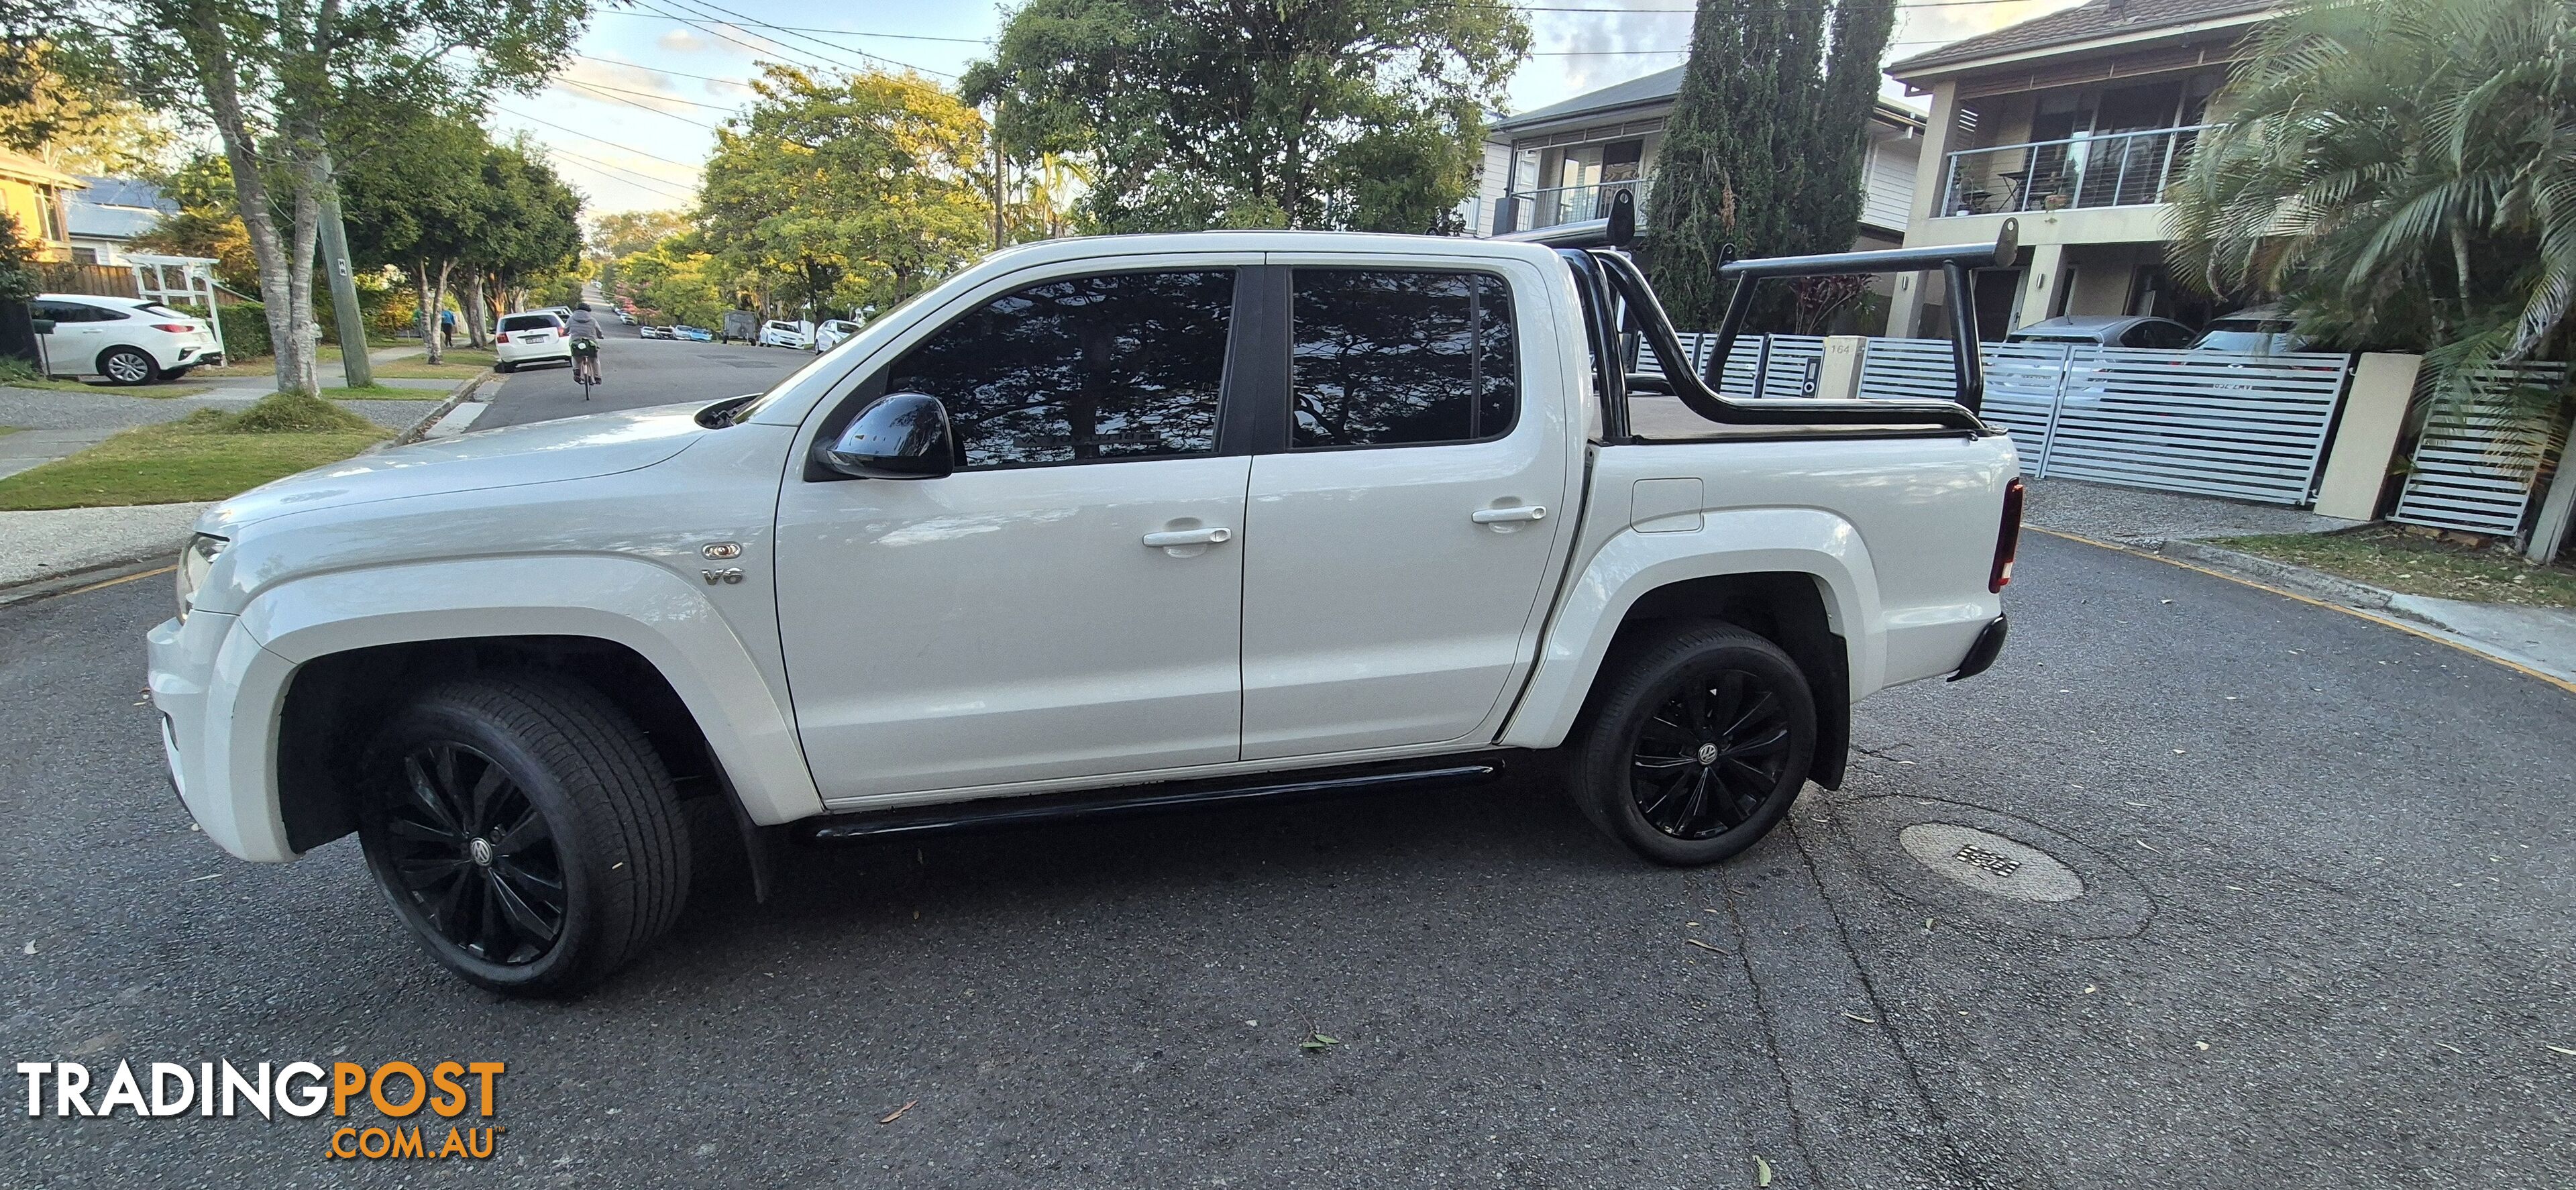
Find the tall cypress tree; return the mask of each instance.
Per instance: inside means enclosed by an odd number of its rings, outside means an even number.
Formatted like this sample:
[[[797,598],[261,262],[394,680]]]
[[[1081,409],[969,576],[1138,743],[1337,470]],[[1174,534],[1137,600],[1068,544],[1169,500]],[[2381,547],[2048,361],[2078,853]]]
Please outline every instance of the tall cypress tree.
[[[1700,0],[1693,27],[1691,53],[1661,151],[1642,256],[1671,315],[1684,327],[1714,327],[1730,289],[1715,272],[1726,244],[1747,257],[1843,250],[1854,237],[1861,203],[1861,164],[1882,54],[1894,19],[1894,0],[1838,0],[1816,7],[1744,4],[1742,0]],[[1756,317],[1775,322],[1786,308],[1786,292],[1767,295]]]

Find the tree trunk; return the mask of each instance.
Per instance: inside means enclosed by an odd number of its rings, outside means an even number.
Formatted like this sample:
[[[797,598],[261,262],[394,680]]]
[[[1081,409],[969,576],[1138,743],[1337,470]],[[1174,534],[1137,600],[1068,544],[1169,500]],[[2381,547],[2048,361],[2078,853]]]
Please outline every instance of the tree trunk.
[[[437,303],[433,300],[427,261],[415,262],[409,270],[415,293],[417,320],[426,350],[427,361],[433,364],[441,362],[442,352],[438,338]]]
[[[433,310],[443,312],[449,288],[450,279],[454,264],[453,260],[440,262],[437,270],[435,280],[430,287],[430,305]],[[432,340],[428,353],[429,363],[443,363],[444,345],[443,340]]]
[[[489,311],[485,301],[484,275],[479,268],[469,268],[464,280],[460,304],[465,307],[464,316],[470,347],[480,349],[490,345],[488,338]]]
[[[288,289],[290,333],[296,346],[298,383],[292,389],[319,396],[318,353],[318,324],[314,310],[315,259],[318,240],[321,188],[328,184],[327,165],[309,139],[292,161],[292,239],[288,247],[289,268]],[[286,349],[280,344],[281,372],[286,368]]]
[[[239,95],[239,76],[228,44],[228,34],[211,6],[200,11],[196,27],[185,34],[208,106],[208,114],[218,133],[234,180],[236,202],[260,277],[264,312],[275,353],[273,360],[279,391],[300,389],[300,378],[308,369],[291,336],[293,326],[289,308],[280,302],[290,291],[290,264],[274,218],[274,209],[258,155],[255,137],[248,127]]]

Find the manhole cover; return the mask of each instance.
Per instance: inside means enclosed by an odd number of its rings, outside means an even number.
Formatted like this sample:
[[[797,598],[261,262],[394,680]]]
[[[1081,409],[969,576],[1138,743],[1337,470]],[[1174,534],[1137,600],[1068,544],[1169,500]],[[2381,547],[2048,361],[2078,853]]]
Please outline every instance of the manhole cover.
[[[1924,822],[1905,827],[1897,834],[1900,845],[1927,868],[1956,882],[1997,897],[2026,902],[2066,902],[2082,896],[2087,889],[2075,871],[2047,853],[1998,834],[1952,823]]]

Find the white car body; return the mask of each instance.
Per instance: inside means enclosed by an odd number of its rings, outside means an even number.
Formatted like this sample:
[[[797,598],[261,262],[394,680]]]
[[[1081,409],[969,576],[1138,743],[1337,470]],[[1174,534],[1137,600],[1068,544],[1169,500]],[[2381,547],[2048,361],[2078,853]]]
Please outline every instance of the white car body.
[[[1851,704],[1894,684],[1981,670],[2002,642],[2000,597],[2019,498],[2012,440],[1950,404],[1944,430],[1879,422],[1881,403],[1835,427],[1695,425],[1623,436],[1595,393],[1619,376],[1593,358],[1577,276],[1547,247],[1497,241],[1277,231],[1051,240],[1002,251],[876,321],[755,400],[712,400],[517,426],[393,448],[274,482],[207,510],[180,569],[180,615],[150,630],[149,686],[177,792],[213,842],[246,860],[284,862],[349,831],[358,811],[332,760],[371,731],[376,700],[425,675],[522,654],[614,668],[595,688],[678,741],[755,828],[1170,782],[1220,782],[1357,765],[1454,764],[1567,744],[1624,625],[1680,614],[1767,625],[1815,693],[1815,761],[1785,779],[1840,783]],[[1221,353],[1224,381],[1203,422],[1164,413],[1166,429],[1088,420],[1089,437],[968,422],[952,471],[916,481],[860,477],[842,461],[860,412],[934,397],[879,394],[913,347],[1032,305],[1023,295],[1141,276],[1225,277],[1234,312]],[[1297,436],[1360,424],[1313,420],[1288,348],[1292,286],[1430,274],[1491,295],[1438,310],[1496,309],[1493,333],[1416,340],[1480,344],[1473,401],[1463,439],[1291,446]],[[1162,457],[1100,457],[1101,452],[1175,440],[1201,444]]]
[[[504,316],[497,325],[494,348],[499,371],[510,371],[531,363],[571,362],[570,341],[561,318],[549,311],[524,311]]]
[[[821,323],[814,332],[813,350],[819,353],[829,351],[859,333],[862,327],[858,322],[840,319],[831,319]]]
[[[221,363],[224,358],[212,329],[202,320],[158,303],[120,297],[51,293],[38,295],[29,305],[34,318],[53,320],[52,332],[38,339],[48,374],[64,377],[103,375],[117,384],[139,384],[176,376],[196,366]],[[131,362],[136,352],[150,361],[148,369],[139,369]]]
[[[765,347],[778,347],[799,350],[810,350],[813,346],[813,335],[807,323],[773,320],[762,324],[756,344]]]

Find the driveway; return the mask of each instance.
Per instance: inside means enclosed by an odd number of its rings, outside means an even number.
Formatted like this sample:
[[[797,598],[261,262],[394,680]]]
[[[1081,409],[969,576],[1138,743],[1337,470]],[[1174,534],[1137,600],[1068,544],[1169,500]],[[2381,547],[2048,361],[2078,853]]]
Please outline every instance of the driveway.
[[[2576,1044],[2576,828],[2566,810],[2576,755],[2576,697],[2439,644],[2150,559],[2033,535],[2009,597],[2014,640],[1989,675],[1892,691],[1858,708],[1861,751],[1844,792],[1808,791],[1787,829],[1727,866],[1694,872],[1647,868],[1592,833],[1535,763],[1504,784],[798,853],[775,902],[704,895],[658,952],[576,1004],[503,1002],[448,979],[398,930],[346,839],[287,867],[246,866],[217,855],[169,794],[140,680],[142,631],[170,610],[166,578],[0,609],[1,954],[17,971],[0,1035],[20,1061],[505,1060],[494,1171],[326,1160],[331,1120],[7,1119],[0,1168],[17,1185],[364,1185],[490,1178],[556,1186],[1755,1186],[1757,1156],[1783,1187],[2558,1187],[2575,1160]],[[2081,894],[2055,901],[1995,897],[1954,861],[1939,875],[1908,847],[1994,838],[2033,873],[2061,863]]]

